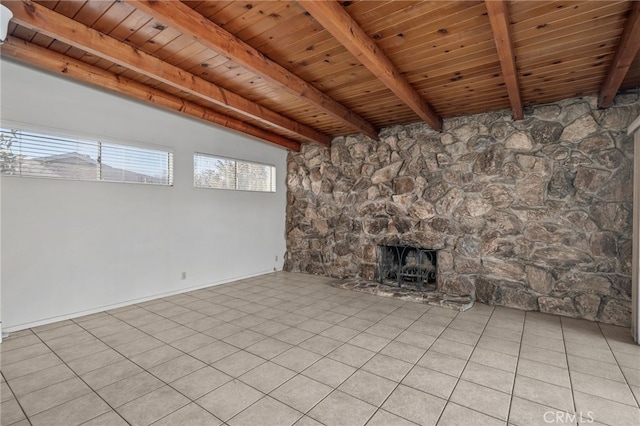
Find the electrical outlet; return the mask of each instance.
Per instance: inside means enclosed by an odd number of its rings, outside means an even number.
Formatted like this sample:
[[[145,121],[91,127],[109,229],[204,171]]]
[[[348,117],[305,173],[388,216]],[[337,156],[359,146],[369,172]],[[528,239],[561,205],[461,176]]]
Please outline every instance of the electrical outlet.
[[[275,259],[276,263],[278,261],[278,257],[276,254]]]
[[[181,275],[181,279],[184,280],[187,278],[187,274],[186,272],[182,272]]]

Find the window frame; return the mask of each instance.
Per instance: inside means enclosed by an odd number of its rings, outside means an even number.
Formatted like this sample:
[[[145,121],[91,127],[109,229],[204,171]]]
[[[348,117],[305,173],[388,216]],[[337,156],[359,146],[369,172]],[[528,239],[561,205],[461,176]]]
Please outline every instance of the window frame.
[[[24,170],[24,160],[20,161],[17,173],[5,173],[0,167],[0,174],[4,177],[33,178],[38,179],[117,183],[173,187],[175,182],[175,157],[174,150],[166,146],[152,145],[126,141],[120,141],[113,138],[107,138],[89,135],[78,135],[70,132],[54,130],[43,128],[32,129],[31,127],[11,122],[1,122],[0,127],[0,134],[12,133],[23,134],[27,137],[41,138],[48,143],[58,140],[69,143],[75,143],[95,150],[97,158],[87,157],[96,162],[96,170],[95,177],[87,178],[80,176],[60,176],[32,173]],[[123,158],[123,168],[115,167],[103,161],[102,152],[105,147],[109,150],[122,151],[126,153],[127,149],[131,149],[130,155],[144,155],[142,151],[154,151],[165,157],[165,169],[159,171],[165,172],[161,177],[147,176],[161,181],[157,182],[149,181],[125,180],[126,173],[133,173],[144,176],[145,173],[125,168],[126,164]],[[122,172],[122,178],[105,178],[105,166],[113,168]],[[56,149],[55,144],[50,144],[52,151]],[[72,152],[49,156],[73,154]],[[21,149],[16,155],[21,155]]]
[[[207,189],[227,191],[234,191],[254,193],[258,193],[273,194],[277,193],[277,167],[273,164],[262,162],[218,155],[199,151],[195,151],[193,155],[193,184],[195,189]],[[210,186],[198,185],[196,177],[196,162],[198,156],[219,160],[229,160],[235,162],[235,188],[226,188]],[[270,180],[269,190],[249,189],[244,189],[238,188],[238,163],[245,163],[251,165],[256,165],[270,167],[271,182]]]

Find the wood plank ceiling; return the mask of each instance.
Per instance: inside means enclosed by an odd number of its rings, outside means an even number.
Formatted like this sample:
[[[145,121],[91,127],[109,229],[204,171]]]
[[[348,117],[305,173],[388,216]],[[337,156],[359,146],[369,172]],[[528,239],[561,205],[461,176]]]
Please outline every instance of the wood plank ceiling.
[[[640,87],[640,1],[347,1],[337,2],[236,0],[232,1],[175,1],[119,0],[27,1],[2,1],[13,13],[8,38],[0,48],[3,58],[10,58],[267,141],[296,151],[304,141],[330,145],[332,137],[359,132],[375,138],[379,128],[423,120],[439,131],[442,118],[511,108],[515,119],[523,119],[523,107],[577,96],[598,94],[600,107],[609,107],[617,90]]]

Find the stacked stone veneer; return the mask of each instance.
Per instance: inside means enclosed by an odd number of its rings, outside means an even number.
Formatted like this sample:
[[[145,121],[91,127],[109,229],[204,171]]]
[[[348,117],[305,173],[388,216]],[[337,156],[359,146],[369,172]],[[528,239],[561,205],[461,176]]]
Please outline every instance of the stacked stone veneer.
[[[423,123],[385,128],[377,141],[362,135],[336,138],[330,148],[306,143],[300,152],[288,155],[287,248],[285,269],[337,277],[375,278],[377,244],[401,244],[438,249],[438,290],[448,293],[474,296],[478,302],[582,318],[623,325],[630,325],[633,144],[625,129],[640,112],[637,92],[619,95],[613,108],[598,111],[595,98],[578,98],[528,109],[523,121],[513,121],[509,110],[445,120],[443,133],[435,132]]]

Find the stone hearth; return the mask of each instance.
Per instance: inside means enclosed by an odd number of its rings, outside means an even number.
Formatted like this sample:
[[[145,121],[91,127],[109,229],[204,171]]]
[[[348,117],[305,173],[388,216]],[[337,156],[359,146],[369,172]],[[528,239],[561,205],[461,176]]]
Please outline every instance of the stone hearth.
[[[288,154],[287,247],[285,269],[345,279],[375,281],[378,245],[408,245],[438,249],[437,293],[469,297],[483,303],[578,317],[626,326],[630,325],[633,144],[625,129],[640,112],[637,90],[617,97],[612,109],[598,110],[596,97],[577,98],[526,109],[524,121],[513,121],[509,110],[445,120],[441,134],[420,123],[383,129],[377,141],[362,135],[335,138],[331,148],[306,143],[300,152]]]
[[[390,297],[408,301],[428,304],[434,306],[444,307],[461,311],[465,311],[473,307],[474,301],[473,297],[469,295],[463,296],[442,293],[437,291],[429,290],[423,290],[411,287],[400,287],[393,285],[389,285],[355,278],[335,281],[332,286],[348,290],[366,293],[378,296]]]

